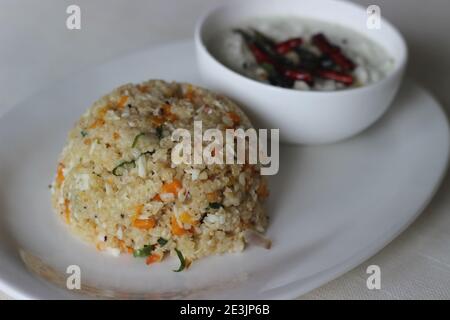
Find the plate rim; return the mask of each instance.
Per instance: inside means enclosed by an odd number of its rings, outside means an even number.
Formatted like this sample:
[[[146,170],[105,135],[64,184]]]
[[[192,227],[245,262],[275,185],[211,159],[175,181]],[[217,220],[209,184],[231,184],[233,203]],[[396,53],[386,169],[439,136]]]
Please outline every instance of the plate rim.
[[[277,293],[275,297],[268,299],[294,299],[343,275],[378,253],[409,227],[430,204],[438,191],[449,169],[450,151],[450,134],[449,119],[440,102],[425,88],[416,82],[410,79],[404,81],[412,83],[414,90],[419,90],[426,96],[431,99],[443,120],[447,133],[447,145],[443,167],[439,168],[440,174],[428,196],[419,209],[406,220],[389,236],[385,236],[379,237],[384,241],[374,242],[367,248],[362,248],[350,258],[346,259],[344,263],[333,265],[322,271],[320,276],[315,275],[315,279],[305,285],[292,288],[286,289],[281,293]],[[182,45],[193,45],[193,39],[187,39],[183,40],[164,42],[155,44],[124,55],[119,56],[97,65],[90,68],[83,69],[74,73],[73,75],[82,74],[116,62],[122,59],[127,59],[139,53],[160,49],[165,46]],[[0,290],[9,296],[15,299],[40,299],[40,297],[26,292],[26,290],[17,288],[11,281],[4,278],[0,271]],[[15,109],[20,107],[25,104],[34,97],[43,94],[60,83],[58,82],[51,82],[36,92],[26,97],[13,106],[5,109],[0,115],[0,121]],[[292,282],[276,288],[277,291],[284,287],[292,284]],[[71,76],[70,74],[65,76],[63,81],[68,80]]]

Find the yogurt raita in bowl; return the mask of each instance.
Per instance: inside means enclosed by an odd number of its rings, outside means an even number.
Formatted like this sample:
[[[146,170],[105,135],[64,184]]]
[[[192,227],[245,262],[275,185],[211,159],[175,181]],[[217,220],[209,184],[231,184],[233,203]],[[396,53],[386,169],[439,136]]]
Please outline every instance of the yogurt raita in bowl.
[[[213,56],[226,66],[242,75],[261,82],[278,86],[300,90],[317,90],[328,91],[360,87],[374,83],[385,77],[394,68],[394,61],[383,47],[351,29],[317,20],[301,18],[293,16],[284,17],[262,17],[254,19],[232,29],[226,30],[211,40],[208,47]],[[341,64],[340,59],[348,60],[348,67],[343,60]]]
[[[270,0],[262,1],[254,0],[238,1],[232,0],[208,12],[197,24],[195,35],[196,51],[200,75],[207,86],[227,95],[241,104],[257,127],[280,129],[281,142],[300,144],[319,144],[335,142],[354,136],[367,128],[383,115],[393,100],[401,83],[407,60],[407,47],[401,34],[388,22],[381,17],[381,29],[368,29],[366,23],[368,15],[364,7],[345,1],[321,0]]]

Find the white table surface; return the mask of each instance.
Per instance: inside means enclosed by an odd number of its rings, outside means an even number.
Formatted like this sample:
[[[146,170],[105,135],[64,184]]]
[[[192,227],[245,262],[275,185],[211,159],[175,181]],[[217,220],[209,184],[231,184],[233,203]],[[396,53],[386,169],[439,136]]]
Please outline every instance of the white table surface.
[[[223,0],[69,0],[0,0],[0,114],[21,100],[45,86],[65,77],[78,70],[88,68],[103,62],[157,43],[192,37],[194,24],[199,15],[208,7]],[[299,298],[302,299],[450,299],[450,293],[450,179],[448,175],[432,202],[416,222],[399,237],[375,256],[358,267],[337,279]],[[447,34],[450,29],[450,0],[353,0],[365,5],[378,4],[383,14],[403,32],[409,44],[410,56],[408,75],[417,80],[431,91],[445,107],[448,112],[450,104],[450,42]],[[66,15],[65,10],[69,4],[78,4],[82,10],[82,31],[68,31],[65,25]],[[366,269],[371,263],[381,266],[381,290],[368,290],[366,286]],[[0,292],[0,298],[9,299],[6,295]]]

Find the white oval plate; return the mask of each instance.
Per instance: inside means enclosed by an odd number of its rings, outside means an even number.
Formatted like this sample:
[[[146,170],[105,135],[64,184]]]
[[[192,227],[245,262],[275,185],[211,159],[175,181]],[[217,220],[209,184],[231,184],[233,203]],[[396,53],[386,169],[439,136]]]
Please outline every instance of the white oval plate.
[[[271,194],[268,206],[271,222],[267,234],[273,241],[272,250],[250,247],[242,253],[207,258],[195,262],[187,272],[172,273],[178,262],[170,259],[158,265],[146,266],[142,260],[129,257],[116,258],[102,254],[71,236],[50,207],[48,186],[56,169],[56,161],[68,131],[84,110],[96,99],[120,84],[154,78],[200,83],[196,69],[193,43],[189,41],[162,46],[131,55],[74,76],[25,101],[0,119],[0,289],[15,298],[66,298],[97,297],[140,298],[229,298],[237,299],[294,298],[333,279],[361,263],[382,248],[412,222],[431,199],[445,171],[449,152],[449,131],[446,118],[439,105],[422,89],[411,83],[405,84],[392,108],[382,120],[360,136],[338,144],[312,147],[282,146],[280,157],[280,173],[271,179]],[[66,289],[66,267],[77,264],[81,269],[82,291]]]

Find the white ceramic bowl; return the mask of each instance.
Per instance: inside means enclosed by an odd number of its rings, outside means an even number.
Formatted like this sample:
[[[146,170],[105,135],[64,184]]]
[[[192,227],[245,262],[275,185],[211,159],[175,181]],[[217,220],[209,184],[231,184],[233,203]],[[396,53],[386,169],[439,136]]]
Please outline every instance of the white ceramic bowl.
[[[363,131],[376,121],[386,111],[396,94],[401,83],[407,60],[407,48],[403,38],[396,28],[384,19],[381,20],[381,29],[370,29],[366,27],[367,15],[366,9],[350,2],[331,0],[267,0],[263,1],[255,0],[238,1],[233,0],[210,11],[198,22],[195,33],[196,51],[200,74],[207,86],[232,98],[241,104],[258,128],[279,128],[281,140],[290,143],[317,144],[334,142],[348,138]],[[338,24],[354,30],[381,45],[394,60],[393,70],[385,77],[378,82],[361,87],[337,91],[301,91],[277,87],[259,82],[243,76],[226,67],[213,56],[208,49],[211,39],[219,33],[256,17],[267,16],[294,16],[292,15]]]

